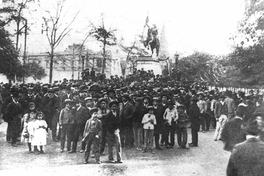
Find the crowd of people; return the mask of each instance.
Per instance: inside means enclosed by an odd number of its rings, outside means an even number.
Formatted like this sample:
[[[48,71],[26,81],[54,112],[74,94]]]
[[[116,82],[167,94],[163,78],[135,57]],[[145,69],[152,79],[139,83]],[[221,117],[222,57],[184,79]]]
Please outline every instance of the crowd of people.
[[[88,164],[91,149],[97,163],[100,163],[100,156],[104,155],[105,147],[108,146],[108,156],[109,162],[122,163],[121,153],[123,148],[134,148],[139,151],[155,153],[155,150],[173,149],[176,145],[183,150],[192,147],[198,147],[199,140],[198,136],[199,132],[205,133],[211,130],[215,131],[213,141],[222,140],[224,144],[224,149],[231,152],[236,144],[246,141],[247,131],[254,123],[258,125],[258,131],[255,135],[261,134],[261,117],[264,117],[263,100],[262,93],[252,90],[248,96],[243,92],[234,92],[227,90],[222,92],[218,89],[208,90],[206,83],[179,82],[171,77],[154,76],[153,71],[138,70],[126,78],[116,76],[109,79],[96,79],[88,77],[82,81],[71,81],[65,80],[51,84],[1,84],[0,89],[1,95],[0,99],[2,118],[8,125],[7,130],[6,141],[11,143],[11,146],[16,147],[19,138],[28,144],[29,152],[38,154],[45,153],[45,146],[47,142],[47,133],[51,131],[52,140],[60,143],[60,153],[65,152],[65,142],[67,152],[72,153],[80,152],[84,154],[84,162]],[[231,157],[228,172],[233,172],[235,165]],[[191,143],[187,144],[188,134],[188,127],[191,131]],[[113,148],[116,148],[116,162],[113,156]],[[82,144],[77,150],[78,142]]]

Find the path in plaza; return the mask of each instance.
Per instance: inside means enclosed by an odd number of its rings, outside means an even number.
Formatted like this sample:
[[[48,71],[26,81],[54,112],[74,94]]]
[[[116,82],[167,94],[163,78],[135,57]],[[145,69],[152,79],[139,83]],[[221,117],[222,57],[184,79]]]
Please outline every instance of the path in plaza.
[[[223,145],[221,141],[213,141],[213,130],[205,133],[199,132],[199,147],[187,149],[180,149],[176,146],[172,149],[165,149],[161,151],[156,150],[156,154],[138,152],[134,149],[123,149],[123,164],[113,164],[107,163],[107,156],[101,156],[102,165],[94,164],[94,158],[90,158],[90,164],[84,165],[83,160],[84,153],[67,154],[69,153],[59,153],[59,142],[57,143],[51,141],[49,135],[48,144],[46,147],[46,154],[38,155],[28,153],[26,144],[20,145],[17,147],[11,147],[10,144],[5,142],[5,137],[6,123],[0,124],[0,175],[20,175],[26,176],[33,175],[37,176],[42,175],[48,176],[55,175],[70,175],[74,176],[83,175],[90,175],[94,176],[99,175],[111,175],[116,176],[120,175],[133,176],[160,176],[164,175],[169,176],[171,175],[176,176],[225,176],[226,167],[230,153],[223,150]],[[189,132],[188,142],[190,142],[191,137]]]

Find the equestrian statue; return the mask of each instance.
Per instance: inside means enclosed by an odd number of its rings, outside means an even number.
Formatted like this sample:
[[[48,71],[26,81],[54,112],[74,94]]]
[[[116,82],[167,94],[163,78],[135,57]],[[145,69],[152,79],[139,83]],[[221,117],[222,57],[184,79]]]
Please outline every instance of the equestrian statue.
[[[154,50],[155,48],[156,50],[156,54],[158,57],[159,53],[160,44],[157,34],[158,36],[158,30],[155,24],[150,28],[147,23],[145,26],[146,27],[147,25],[148,29],[147,36],[146,40],[143,41],[144,47],[148,49],[149,49],[150,46],[150,48],[153,56]]]

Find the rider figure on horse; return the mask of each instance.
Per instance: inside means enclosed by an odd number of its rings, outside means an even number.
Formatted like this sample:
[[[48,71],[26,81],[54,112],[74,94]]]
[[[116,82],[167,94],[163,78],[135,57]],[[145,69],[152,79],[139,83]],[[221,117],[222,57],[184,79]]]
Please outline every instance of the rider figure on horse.
[[[148,50],[150,45],[150,47],[153,55],[153,50],[156,49],[156,53],[158,57],[159,51],[159,49],[160,45],[159,40],[157,36],[158,34],[158,30],[155,24],[152,25],[154,26],[150,28],[147,24],[146,26],[148,27],[148,31],[146,40],[144,42],[144,46],[148,48]]]

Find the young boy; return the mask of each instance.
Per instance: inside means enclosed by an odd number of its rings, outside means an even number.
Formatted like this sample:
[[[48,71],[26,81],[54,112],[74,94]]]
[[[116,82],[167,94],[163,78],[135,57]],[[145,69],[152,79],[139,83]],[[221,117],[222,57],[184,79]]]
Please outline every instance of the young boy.
[[[177,135],[178,143],[179,147],[185,149],[189,149],[186,147],[187,141],[187,127],[189,119],[189,118],[186,112],[185,113],[185,109],[183,105],[178,105],[178,118],[177,123],[178,121],[177,126],[178,126],[177,131]]]
[[[154,129],[154,125],[156,125],[156,118],[154,114],[154,110],[153,106],[148,106],[148,113],[144,115],[142,121],[144,132],[144,149],[143,151],[144,153],[147,152],[148,145],[149,143],[149,148],[150,148],[153,154],[155,154],[154,148],[153,145],[153,139]]]
[[[84,133],[84,137],[82,141],[86,142],[85,157],[85,162],[83,163],[87,164],[88,162],[89,157],[91,148],[92,143],[93,145],[93,150],[95,154],[96,163],[98,164],[102,163],[100,161],[100,151],[99,153],[100,138],[102,131],[102,126],[101,122],[98,118],[98,108],[95,107],[90,110],[91,116],[91,117],[86,123]]]

